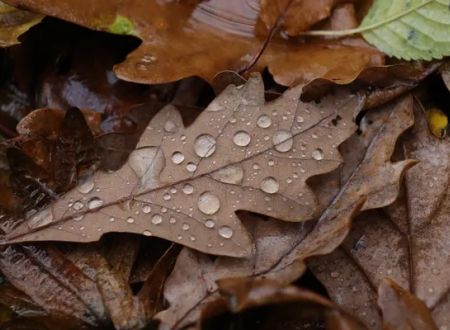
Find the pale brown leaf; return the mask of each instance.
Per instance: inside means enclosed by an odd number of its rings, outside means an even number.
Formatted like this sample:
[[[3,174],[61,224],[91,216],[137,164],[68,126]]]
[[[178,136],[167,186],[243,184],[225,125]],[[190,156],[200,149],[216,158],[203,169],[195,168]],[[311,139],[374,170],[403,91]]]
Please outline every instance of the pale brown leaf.
[[[357,220],[351,234],[339,249],[330,255],[314,260],[311,264],[312,270],[326,287],[332,299],[336,301],[365,320],[366,324],[376,329],[382,327],[376,304],[377,288],[385,277],[391,277],[404,288],[409,290],[420,299],[431,309],[434,320],[438,326],[447,326],[450,322],[448,311],[450,305],[449,294],[450,289],[448,252],[450,248],[448,242],[449,220],[449,196],[448,192],[450,172],[450,145],[448,139],[440,140],[429,134],[425,115],[418,107],[415,112],[417,120],[413,131],[405,137],[400,149],[405,156],[420,160],[418,164],[407,172],[404,191],[397,201],[382,212],[365,213]],[[373,119],[378,116],[374,113]]]
[[[355,131],[353,117],[363,106],[363,99],[356,95],[342,93],[327,97],[320,102],[303,103],[299,99],[302,87],[292,88],[273,102],[265,103],[262,79],[255,75],[244,86],[231,86],[213,101],[191,126],[185,128],[178,112],[173,106],[169,106],[155,116],[145,131],[135,151],[131,153],[128,162],[119,171],[112,173],[100,173],[65,195],[49,207],[32,216],[22,225],[7,235],[7,242],[52,240],[86,242],[98,240],[105,232],[129,232],[161,237],[201,251],[218,255],[242,256],[251,254],[251,239],[234,212],[241,210],[251,211],[293,222],[303,221],[313,218],[317,211],[315,197],[305,182],[309,177],[331,171],[342,162],[336,147]]]
[[[324,210],[317,223],[295,224],[283,223],[270,219],[265,220],[248,215],[244,218],[255,241],[255,252],[248,258],[241,260],[220,257],[214,260],[202,254],[186,249],[181,252],[172,274],[166,283],[165,296],[171,306],[157,316],[164,323],[177,328],[197,321],[202,306],[219,298],[216,281],[224,278],[250,276],[255,277],[269,277],[279,282],[288,283],[298,278],[305,269],[304,260],[314,255],[328,253],[338,247],[349,231],[352,217],[362,208],[367,209],[381,207],[391,203],[396,198],[401,174],[406,168],[415,162],[409,161],[393,163],[389,161],[396,141],[400,134],[412,125],[412,98],[408,97],[384,109],[383,112],[387,115],[372,135],[367,137],[367,144],[357,153],[358,159],[347,159],[348,166],[341,169],[344,174],[340,188],[336,191],[327,189],[322,203]],[[353,144],[350,139],[340,149],[350,148]]]

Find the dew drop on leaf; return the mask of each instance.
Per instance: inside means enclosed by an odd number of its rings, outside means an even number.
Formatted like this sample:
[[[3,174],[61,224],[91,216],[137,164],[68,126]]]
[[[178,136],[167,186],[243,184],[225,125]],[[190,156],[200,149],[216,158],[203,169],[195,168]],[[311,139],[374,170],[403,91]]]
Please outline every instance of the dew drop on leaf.
[[[251,139],[250,135],[246,132],[244,131],[240,131],[234,134],[233,141],[237,146],[244,147],[250,144]]]
[[[274,134],[272,139],[275,149],[280,152],[287,152],[292,149],[293,143],[292,133],[288,131],[284,130],[279,130],[281,131],[278,131]]]
[[[161,223],[162,223],[162,216],[160,214],[156,214],[152,216],[151,221],[153,224],[157,225]]]
[[[302,116],[298,116],[297,115],[296,120],[298,123],[303,123],[304,122],[304,118]]]
[[[77,202],[74,202],[73,207],[74,210],[81,210],[84,206],[85,205],[81,202],[79,201],[75,201]]]
[[[260,186],[263,191],[270,194],[274,194],[274,193],[278,192],[279,188],[279,184],[277,180],[273,177],[267,177],[263,179]]]
[[[99,207],[103,205],[103,200],[97,197],[94,197],[90,199],[87,204],[89,209],[94,209]]]
[[[180,152],[175,152],[173,153],[171,158],[173,163],[177,165],[182,163],[183,162],[185,158],[183,154]]]
[[[191,173],[196,171],[197,167],[197,165],[191,162],[190,162],[186,165],[186,169],[188,172],[192,172]]]
[[[190,229],[190,228],[189,224],[185,223],[182,225],[182,230],[186,231]]]
[[[194,150],[197,155],[202,158],[205,158],[210,156],[215,152],[216,148],[216,141],[214,137],[208,134],[203,134],[199,136],[195,139],[194,146]]]
[[[239,184],[241,183],[244,176],[244,171],[241,165],[237,164],[233,165],[230,165],[212,173],[211,176],[216,180],[224,183],[231,184]]]
[[[212,215],[216,213],[220,208],[220,201],[218,197],[212,193],[210,192],[205,192],[200,195],[200,196],[197,203],[199,210],[203,213],[207,215]]]
[[[257,120],[257,125],[261,128],[266,128],[270,127],[272,122],[270,117],[266,115],[261,115]]]
[[[224,238],[229,239],[233,236],[233,231],[230,227],[226,226],[223,226],[219,228],[218,232],[220,236]]]
[[[189,195],[193,193],[194,189],[194,188],[191,184],[187,183],[183,186],[182,190],[184,194]]]
[[[134,223],[135,219],[134,221],[134,218],[130,217],[128,217],[126,221],[128,222],[126,223],[131,223],[129,224]]]
[[[144,230],[143,233],[144,236],[152,236],[152,232],[151,232],[148,230]]]
[[[215,223],[212,219],[208,219],[205,221],[205,225],[206,227],[211,229],[215,227]]]
[[[142,212],[146,214],[150,213],[151,211],[152,210],[150,205],[144,205],[142,208]]]
[[[92,191],[94,187],[94,183],[93,180],[88,180],[77,186],[77,189],[80,193],[85,194],[86,194]]]
[[[312,151],[312,158],[316,160],[322,160],[324,156],[323,150],[319,148],[318,148]]]

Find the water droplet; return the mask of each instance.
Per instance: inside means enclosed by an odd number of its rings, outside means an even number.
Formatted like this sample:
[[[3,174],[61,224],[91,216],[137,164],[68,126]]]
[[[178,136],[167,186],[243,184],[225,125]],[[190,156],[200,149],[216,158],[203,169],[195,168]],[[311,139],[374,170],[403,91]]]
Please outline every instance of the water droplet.
[[[30,228],[35,228],[43,226],[48,224],[52,222],[53,220],[53,214],[51,210],[52,209],[44,209],[36,214],[29,220],[28,224]]]
[[[84,182],[78,186],[77,185],[77,189],[80,193],[85,194],[86,194],[92,191],[94,187],[94,182],[92,179]]]
[[[191,173],[196,171],[197,167],[197,165],[191,162],[189,162],[186,166],[187,171],[191,172]]]
[[[302,116],[298,116],[297,115],[296,120],[298,123],[303,123],[304,122],[304,118]]]
[[[224,183],[231,184],[239,184],[241,183],[244,176],[244,171],[241,165],[237,164],[233,165],[230,165],[212,173],[211,176],[216,180]]]
[[[233,231],[230,227],[226,226],[223,226],[219,228],[218,232],[220,236],[224,238],[229,239],[233,236]]]
[[[134,218],[130,217],[128,217],[126,221],[128,222],[126,223],[131,223],[129,224],[134,223],[135,219],[134,221]]]
[[[110,222],[114,222],[115,220],[115,218],[114,217],[110,217],[109,220]]]
[[[220,201],[218,197],[212,193],[210,192],[205,192],[200,195],[200,196],[198,200],[197,205],[200,211],[205,214],[210,215],[216,214],[220,207]]]
[[[172,194],[176,194],[177,193],[177,189],[175,187],[171,187],[173,188],[170,188],[170,193]]]
[[[166,201],[170,200],[171,199],[171,195],[167,193],[163,195],[163,199]]]
[[[270,127],[272,122],[270,117],[266,115],[261,115],[257,120],[257,125],[261,128],[266,128]]]
[[[269,166],[274,166],[275,163],[274,160],[269,160],[268,163]]]
[[[432,269],[432,274],[435,275],[439,275],[440,273],[439,269],[435,268]]]
[[[185,159],[184,155],[180,152],[175,152],[173,153],[171,158],[173,163],[179,165],[177,164],[181,164],[184,160]]]
[[[233,141],[237,146],[239,146],[243,147],[249,145],[251,138],[249,134],[246,132],[244,131],[240,131],[234,134]]]
[[[199,136],[195,139],[194,146],[194,150],[197,155],[202,158],[205,158],[210,156],[215,152],[216,148],[216,141],[214,137],[208,134],[203,134]]]
[[[205,221],[205,225],[206,227],[211,229],[215,227],[215,223],[212,219],[208,219]]]
[[[142,212],[146,214],[150,213],[152,209],[150,205],[144,205],[142,208]]]
[[[152,236],[152,232],[148,230],[144,230],[143,233],[144,236]]]
[[[177,131],[177,127],[175,123],[171,120],[167,120],[164,126],[164,129],[166,132],[173,133]]]
[[[260,186],[263,191],[267,193],[273,194],[279,191],[279,184],[277,180],[273,177],[267,177],[263,179]]]
[[[332,278],[336,278],[340,276],[340,273],[336,271],[334,271],[330,273],[330,275]]]
[[[324,154],[322,149],[318,148],[312,151],[312,158],[316,160],[322,160],[324,158]]]
[[[163,218],[162,217],[160,214],[156,214],[152,216],[151,221],[153,224],[157,225],[161,223],[162,223]]]
[[[182,230],[186,231],[190,229],[190,228],[189,224],[185,223],[182,225]]]
[[[173,217],[172,216],[169,220],[170,225],[171,224],[175,224],[177,222],[175,218]]]
[[[85,205],[81,202],[79,201],[75,201],[77,202],[74,202],[73,207],[74,210],[81,210],[84,206]]]
[[[278,131],[274,134],[272,139],[275,149],[280,152],[287,152],[292,149],[293,143],[292,133],[288,131],[283,130],[279,130],[281,131]]]
[[[90,209],[94,209],[99,207],[103,205],[103,200],[97,197],[92,197],[88,202],[88,208]]]
[[[255,170],[259,170],[260,168],[259,164],[255,163],[254,165],[253,163],[253,169]]]
[[[157,57],[156,56],[147,54],[148,55],[144,55],[141,59],[141,62],[149,64],[155,63],[157,61]]]
[[[189,195],[193,193],[194,189],[192,185],[188,183],[183,186],[182,190],[184,194]]]

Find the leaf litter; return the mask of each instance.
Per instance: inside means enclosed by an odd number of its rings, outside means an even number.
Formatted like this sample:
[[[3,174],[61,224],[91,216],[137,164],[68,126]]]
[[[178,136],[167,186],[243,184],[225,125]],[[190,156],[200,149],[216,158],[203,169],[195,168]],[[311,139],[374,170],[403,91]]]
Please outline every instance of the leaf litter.
[[[119,2],[98,2],[88,6],[78,2],[50,3],[46,1],[11,0],[7,11],[24,21],[2,15],[0,30],[9,24],[14,32],[0,35],[3,43],[17,43],[17,37],[46,14],[114,35],[95,32],[48,17],[20,37],[21,44],[0,52],[2,76],[0,83],[0,134],[5,138],[0,149],[0,197],[2,244],[0,250],[0,324],[3,329],[101,329],[186,328],[209,329],[288,329],[292,328],[349,329],[445,329],[449,323],[446,223],[448,94],[447,60],[431,62],[397,62],[371,47],[352,31],[361,31],[364,37],[389,55],[426,58],[445,51],[445,42],[431,46],[442,34],[438,26],[446,24],[446,12],[432,14],[444,1],[426,3],[404,14],[402,4],[362,1],[220,1],[137,2],[124,6]],[[420,33],[406,42],[401,52],[389,52],[393,29],[431,12],[433,20],[420,20]],[[367,31],[384,34],[383,45],[367,39]],[[434,30],[432,41],[424,42],[423,28]],[[379,10],[390,7],[399,20]]]

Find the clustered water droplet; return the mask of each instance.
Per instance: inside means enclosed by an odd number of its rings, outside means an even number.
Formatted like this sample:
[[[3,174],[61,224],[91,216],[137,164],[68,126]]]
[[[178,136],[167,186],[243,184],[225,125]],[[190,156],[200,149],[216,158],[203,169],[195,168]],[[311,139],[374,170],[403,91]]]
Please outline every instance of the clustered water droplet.
[[[103,205],[103,200],[97,197],[92,197],[88,202],[88,208],[90,209],[94,209],[99,207]]]
[[[227,226],[223,226],[219,228],[218,233],[220,236],[226,239],[230,239],[233,235],[233,230],[229,227]]]
[[[279,184],[277,180],[273,177],[266,177],[261,181],[261,185],[260,186],[263,191],[270,194],[274,194],[274,193],[278,192],[279,188]]]
[[[210,219],[207,219],[205,222],[205,226],[210,229],[214,228],[215,227],[215,223],[214,220]]]
[[[274,134],[272,139],[275,149],[276,150],[280,152],[287,152],[292,149],[294,140],[293,142],[292,133],[289,131],[283,130],[279,130]]]
[[[312,151],[312,158],[316,160],[322,160],[324,158],[324,154],[322,149],[318,148]]]
[[[243,131],[238,131],[233,137],[233,141],[237,146],[244,147],[249,145],[251,140],[251,138],[249,134],[247,132]]]
[[[163,218],[162,217],[160,214],[156,214],[152,216],[151,221],[153,224],[157,225],[161,223],[162,223]]]
[[[209,157],[215,152],[216,148],[216,141],[214,137],[208,134],[203,134],[199,136],[195,139],[194,146],[194,150],[197,155],[202,158],[205,158]]]
[[[187,183],[183,186],[182,190],[184,194],[189,195],[193,193],[194,189],[194,188],[191,184]]]
[[[182,163],[183,162],[185,158],[183,154],[180,152],[175,152],[173,153],[171,158],[173,163],[177,165]]]
[[[266,115],[261,115],[257,120],[257,125],[261,128],[266,128],[270,127],[272,122],[270,117]]]
[[[146,204],[146,206],[145,204],[142,208],[142,212],[146,214],[150,213],[152,209],[151,206]]]
[[[210,192],[203,192],[199,197],[197,204],[199,210],[203,213],[207,215],[212,215],[216,213],[217,213],[220,208],[220,201],[218,197],[214,194]]]

